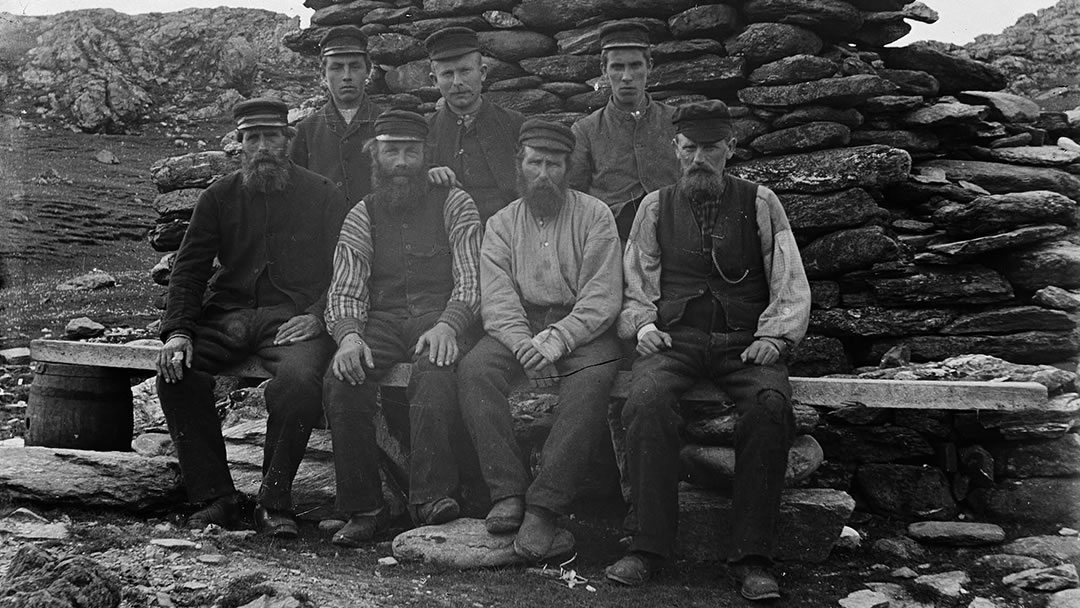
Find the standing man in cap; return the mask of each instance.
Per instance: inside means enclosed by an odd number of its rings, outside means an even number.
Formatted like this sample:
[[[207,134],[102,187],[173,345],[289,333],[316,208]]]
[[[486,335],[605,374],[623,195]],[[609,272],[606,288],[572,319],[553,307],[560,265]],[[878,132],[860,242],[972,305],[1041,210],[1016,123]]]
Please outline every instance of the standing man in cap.
[[[574,139],[568,127],[531,118],[522,125],[519,141],[517,184],[521,197],[495,214],[487,224],[481,255],[481,310],[486,334],[460,364],[459,398],[466,426],[479,456],[482,473],[494,504],[485,521],[488,532],[505,533],[520,528],[514,544],[515,552],[532,562],[542,559],[552,547],[558,517],[569,513],[575,491],[586,472],[591,450],[598,449],[603,439],[608,394],[615,377],[621,348],[612,328],[621,303],[620,245],[612,216],[602,201],[568,188],[565,170]],[[543,450],[541,471],[532,483],[516,447],[507,396],[511,380],[524,374],[538,385],[548,385],[560,378],[558,415]]]
[[[641,23],[625,21],[610,23],[601,30],[601,60],[603,76],[611,88],[611,98],[604,107],[577,121],[573,126],[576,142],[570,163],[569,181],[571,187],[588,193],[606,202],[616,219],[620,237],[625,242],[639,202],[646,194],[675,182],[679,176],[678,165],[668,152],[674,133],[671,122],[675,108],[652,100],[645,90],[652,63],[648,29]]]
[[[333,246],[345,212],[345,199],[330,181],[287,160],[286,148],[295,131],[287,125],[287,105],[275,99],[254,99],[236,104],[234,114],[242,147],[242,169],[215,182],[201,194],[171,273],[166,312],[160,332],[164,343],[157,360],[158,392],[176,449],[190,501],[204,505],[187,522],[198,529],[212,523],[225,527],[238,523],[241,498],[233,486],[213,394],[214,374],[253,355],[273,377],[264,391],[268,413],[262,483],[257,496],[256,522],[266,531],[278,537],[293,537],[299,533],[291,512],[291,484],[305,452],[311,429],[321,414],[321,379],[334,347],[324,330],[323,313],[332,267]]]
[[[440,91],[445,103],[430,119],[429,160],[432,166],[429,175],[434,182],[445,187],[457,184],[471,194],[483,222],[516,197],[515,149],[517,136],[524,119],[522,113],[502,108],[483,99],[481,92],[488,68],[482,57],[476,32],[466,27],[448,27],[431,34],[425,42],[431,64],[431,79]]]
[[[778,583],[768,569],[776,552],[778,518],[787,457],[795,429],[785,357],[806,332],[809,317],[810,290],[795,240],[780,201],[770,189],[723,173],[736,147],[727,107],[719,100],[685,105],[675,112],[675,152],[683,174],[677,183],[647,195],[637,213],[624,256],[625,296],[618,328],[622,338],[636,338],[639,357],[633,364],[631,390],[622,415],[627,431],[628,462],[637,523],[628,554],[605,571],[608,578],[629,585],[642,584],[671,555],[677,528],[680,434],[681,420],[675,409],[680,396],[698,380],[713,379],[732,399],[739,414],[735,435],[736,462],[730,564],[744,597],[754,600],[780,597]]]
[[[477,337],[469,332],[479,310],[479,257],[481,226],[475,206],[466,191],[428,184],[423,155],[429,127],[423,117],[412,112],[391,109],[376,119],[371,143],[374,191],[349,211],[334,254],[334,271],[328,299],[327,324],[339,347],[325,376],[326,410],[334,442],[338,509],[351,517],[331,542],[352,547],[371,539],[376,530],[376,516],[383,505],[373,416],[377,408],[375,383],[394,363],[412,362],[413,368],[407,391],[410,425],[410,512],[418,525],[441,524],[459,517],[459,505],[451,496],[458,488],[458,472],[450,442],[450,432],[458,411],[455,363]]]
[[[364,142],[372,137],[372,125],[380,110],[366,96],[365,86],[371,67],[367,49],[367,36],[358,27],[348,25],[331,28],[322,38],[320,44],[324,83],[330,94],[330,100],[320,109],[297,124],[297,133],[290,150],[290,158],[297,164],[328,178],[343,192],[350,207],[370,192],[371,159],[362,149]]]

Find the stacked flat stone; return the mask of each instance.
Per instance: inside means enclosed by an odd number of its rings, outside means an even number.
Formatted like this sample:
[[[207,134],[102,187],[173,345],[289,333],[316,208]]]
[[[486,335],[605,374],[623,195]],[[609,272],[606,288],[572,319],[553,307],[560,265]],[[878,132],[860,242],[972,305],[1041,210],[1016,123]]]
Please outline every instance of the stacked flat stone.
[[[476,29],[489,66],[485,96],[497,104],[568,123],[605,104],[610,93],[600,78],[599,30],[606,21],[631,18],[648,26],[655,44],[648,88],[653,97],[674,104],[707,98],[725,99],[736,113],[739,145],[731,172],[767,185],[780,195],[800,245],[815,297],[810,333],[795,356],[792,373],[808,376],[850,371],[857,366],[876,365],[887,350],[906,344],[915,360],[938,360],[964,353],[986,353],[1023,363],[1061,363],[1080,351],[1075,317],[1031,296],[1046,287],[1080,289],[1080,233],[1076,228],[1080,181],[1080,152],[1056,145],[1059,138],[1080,134],[1063,113],[1043,112],[1028,99],[999,92],[1008,84],[1000,70],[980,62],[939,52],[926,45],[884,48],[910,31],[909,21],[935,22],[937,14],[921,3],[908,0],[734,0],[706,5],[694,0],[475,0],[351,1],[309,0],[304,5],[315,10],[311,27],[286,36],[285,44],[297,52],[314,54],[316,42],[327,27],[350,22],[367,31],[375,68],[369,92],[382,104],[432,112],[439,95],[431,83],[422,40],[433,31],[452,24]]]
[[[224,151],[204,151],[161,159],[153,164],[150,170],[152,179],[160,194],[154,199],[153,206],[159,217],[148,231],[147,240],[153,249],[164,254],[157,264],[150,271],[151,278],[158,285],[167,286],[175,257],[187,228],[196,204],[203,190],[216,180],[239,168],[238,156]],[[164,298],[159,298],[158,306],[164,309]]]

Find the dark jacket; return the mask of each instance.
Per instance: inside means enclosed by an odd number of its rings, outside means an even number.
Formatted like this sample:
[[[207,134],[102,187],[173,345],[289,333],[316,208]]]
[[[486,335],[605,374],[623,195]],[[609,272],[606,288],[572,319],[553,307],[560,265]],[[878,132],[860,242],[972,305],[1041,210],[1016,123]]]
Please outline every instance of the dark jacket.
[[[297,134],[290,147],[289,156],[294,163],[326,177],[339,188],[351,207],[371,191],[371,158],[362,148],[365,141],[373,137],[373,124],[381,110],[365,97],[353,120],[347,126],[332,101],[297,124]]]
[[[241,173],[237,171],[217,181],[203,192],[196,206],[170,275],[166,314],[161,327],[161,337],[166,340],[172,332],[178,332],[193,336],[202,311],[209,306],[225,310],[256,307],[256,281],[265,268],[271,284],[294,302],[295,314],[310,313],[322,319],[327,289],[331,278],[333,253],[346,209],[343,194],[327,179],[292,163],[289,185],[284,192],[269,194],[253,193],[243,188]],[[221,265],[215,269],[215,258]]]

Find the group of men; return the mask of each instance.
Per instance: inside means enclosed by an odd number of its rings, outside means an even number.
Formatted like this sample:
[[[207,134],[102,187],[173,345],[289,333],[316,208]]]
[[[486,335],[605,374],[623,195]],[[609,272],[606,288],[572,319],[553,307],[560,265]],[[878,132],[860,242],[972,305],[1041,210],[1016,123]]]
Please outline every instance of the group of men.
[[[242,153],[242,169],[214,183],[200,198],[172,272],[158,364],[160,394],[191,502],[200,506],[188,520],[194,527],[236,525],[244,498],[233,486],[212,393],[214,374],[252,355],[274,376],[264,390],[268,416],[262,480],[255,512],[257,525],[274,536],[297,536],[290,489],[312,429],[324,411],[334,440],[338,509],[349,518],[331,542],[354,547],[376,536],[383,506],[374,423],[378,380],[397,362],[413,363],[406,393],[410,428],[409,514],[417,525],[445,523],[459,517],[459,473],[452,446],[454,424],[464,423],[492,501],[484,525],[492,534],[515,533],[514,550],[530,562],[550,553],[559,518],[568,515],[594,449],[609,449],[609,392],[629,342],[636,345],[630,397],[611,421],[627,500],[633,509],[629,552],[605,571],[610,580],[635,586],[651,578],[672,554],[678,516],[679,396],[706,377],[724,387],[738,408],[732,566],[745,598],[778,598],[778,585],[771,569],[787,453],[795,433],[785,356],[806,332],[810,291],[784,210],[772,191],[723,173],[737,145],[731,117],[722,101],[697,102],[677,109],[651,99],[645,86],[652,63],[647,28],[620,21],[601,31],[602,69],[612,91],[608,105],[568,127],[498,107],[481,94],[487,71],[475,31],[448,27],[424,41],[443,104],[429,119],[401,109],[379,113],[363,89],[371,69],[364,32],[352,26],[333,27],[321,41],[322,71],[331,101],[292,129],[285,104],[268,98],[242,102],[233,109]],[[512,428],[508,392],[522,376],[538,387],[558,384],[559,409],[534,480],[521,459]]]

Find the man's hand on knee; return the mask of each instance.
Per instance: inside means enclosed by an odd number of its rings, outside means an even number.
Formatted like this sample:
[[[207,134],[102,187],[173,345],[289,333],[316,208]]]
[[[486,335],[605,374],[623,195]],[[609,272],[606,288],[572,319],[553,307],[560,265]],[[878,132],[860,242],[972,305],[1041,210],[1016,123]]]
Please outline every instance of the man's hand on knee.
[[[749,347],[743,351],[740,357],[744,363],[753,363],[759,365],[766,365],[776,363],[780,357],[780,352],[775,345],[768,341],[759,339],[754,341]]]
[[[323,323],[319,318],[312,314],[308,313],[292,317],[281,325],[278,330],[275,337],[274,344],[278,346],[286,345],[311,339],[319,335],[323,332]]]
[[[414,350],[414,355],[419,356],[427,349],[429,361],[440,367],[451,365],[456,361],[459,354],[459,350],[456,338],[456,331],[444,322],[439,322],[420,336]]]
[[[365,365],[369,368],[374,367],[373,355],[369,345],[357,334],[351,333],[343,338],[332,360],[331,368],[336,378],[353,386],[363,384],[366,378]]]
[[[187,335],[176,335],[168,339],[159,352],[156,363],[157,373],[168,383],[175,383],[181,380],[184,374],[183,369],[191,367],[193,352],[192,340]]]
[[[669,333],[658,330],[648,332],[641,336],[635,349],[639,355],[649,355],[672,347],[672,339]]]

